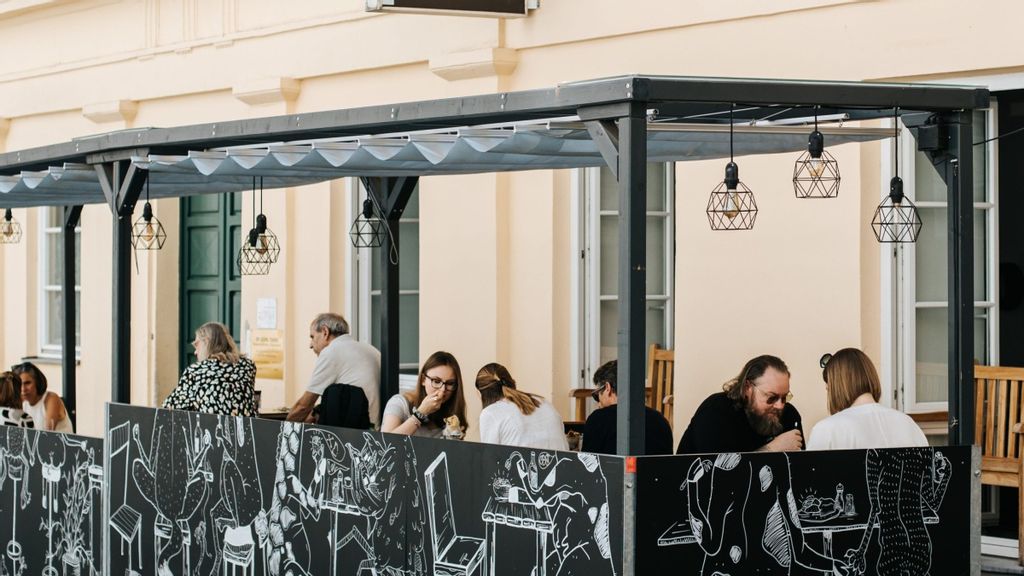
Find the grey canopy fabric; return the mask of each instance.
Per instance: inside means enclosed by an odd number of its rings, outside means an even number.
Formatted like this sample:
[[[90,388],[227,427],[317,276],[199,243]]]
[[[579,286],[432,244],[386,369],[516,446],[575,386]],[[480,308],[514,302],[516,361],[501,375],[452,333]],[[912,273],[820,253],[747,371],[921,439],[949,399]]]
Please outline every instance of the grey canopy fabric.
[[[150,197],[159,198],[250,190],[254,177],[262,177],[264,189],[300,186],[343,177],[364,176],[421,176],[604,166],[604,161],[584,124],[575,119],[559,119],[492,126],[314,141],[268,144],[193,151],[180,155],[151,155],[132,157],[133,164],[150,172]],[[106,202],[94,167],[87,164],[69,163],[47,169],[0,177],[0,207],[95,204]],[[648,161],[655,162],[713,159],[729,156],[729,125],[672,124],[651,122],[648,127]],[[806,149],[809,126],[756,126],[738,123],[734,128],[734,154],[738,156],[769,153],[798,152]],[[821,127],[828,146],[854,142],[864,142],[891,136],[892,130],[854,127]]]

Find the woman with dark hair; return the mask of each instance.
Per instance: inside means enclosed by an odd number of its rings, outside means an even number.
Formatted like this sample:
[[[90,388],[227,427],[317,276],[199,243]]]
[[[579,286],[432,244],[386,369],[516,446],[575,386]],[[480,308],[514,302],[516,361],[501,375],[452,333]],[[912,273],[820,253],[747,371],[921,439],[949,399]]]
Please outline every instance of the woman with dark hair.
[[[212,414],[253,417],[257,415],[255,403],[255,386],[256,366],[251,360],[240,355],[237,347],[226,326],[217,322],[208,322],[197,328],[193,344],[197,361],[186,368],[177,386],[163,403],[163,408],[193,411]]]
[[[73,433],[73,427],[62,399],[55,393],[47,390],[47,381],[46,377],[39,368],[30,362],[23,362],[12,367],[12,371],[20,378],[21,386],[22,408],[32,419],[36,428],[42,430]]]
[[[384,410],[381,428],[382,432],[414,436],[443,437],[446,426],[450,429],[464,431],[467,427],[465,416],[465,404],[461,371],[456,358],[448,352],[439,351],[430,355],[420,369],[416,391],[397,394],[388,401]]]
[[[31,417],[22,410],[22,404],[19,378],[12,372],[2,372],[0,376],[0,425],[4,425],[24,427],[33,427],[34,425]]]
[[[831,415],[817,423],[812,432],[806,448],[813,450],[836,449],[855,449],[927,446],[926,437],[914,421],[904,413],[879,404],[881,389],[879,377],[871,360],[864,352],[855,348],[844,348],[832,355],[826,354],[821,359],[822,375],[826,388],[828,408]]]
[[[491,362],[480,369],[474,383],[481,396],[483,409],[480,415],[480,440],[486,443],[552,450],[569,450],[564,430],[564,425],[556,409],[541,397],[517,390],[515,381],[503,365]]]

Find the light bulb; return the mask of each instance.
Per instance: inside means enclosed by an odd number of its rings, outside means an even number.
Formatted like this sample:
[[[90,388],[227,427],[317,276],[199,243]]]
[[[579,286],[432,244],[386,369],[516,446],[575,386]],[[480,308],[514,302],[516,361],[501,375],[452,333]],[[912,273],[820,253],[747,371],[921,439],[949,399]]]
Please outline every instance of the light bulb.
[[[257,253],[262,255],[266,253],[269,248],[269,244],[266,235],[261,234],[259,237],[259,242],[256,248]]]
[[[740,213],[738,192],[734,190],[729,190],[726,194],[722,212],[728,219],[732,220]]]
[[[143,230],[142,234],[142,238],[147,245],[152,244],[156,234],[153,224],[151,222],[147,222]]]
[[[14,232],[12,222],[6,220],[0,225],[0,229],[4,237],[9,237],[13,236]]]
[[[826,163],[821,157],[817,157],[811,156],[807,161],[807,170],[811,177],[814,178],[820,179],[825,169]]]

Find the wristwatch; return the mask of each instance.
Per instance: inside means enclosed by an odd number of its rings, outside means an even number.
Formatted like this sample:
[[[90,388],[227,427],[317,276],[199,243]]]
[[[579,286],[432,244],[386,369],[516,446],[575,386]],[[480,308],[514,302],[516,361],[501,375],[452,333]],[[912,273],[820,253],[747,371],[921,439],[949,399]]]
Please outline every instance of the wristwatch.
[[[427,424],[429,420],[427,416],[414,407],[411,412],[414,417],[423,425]]]

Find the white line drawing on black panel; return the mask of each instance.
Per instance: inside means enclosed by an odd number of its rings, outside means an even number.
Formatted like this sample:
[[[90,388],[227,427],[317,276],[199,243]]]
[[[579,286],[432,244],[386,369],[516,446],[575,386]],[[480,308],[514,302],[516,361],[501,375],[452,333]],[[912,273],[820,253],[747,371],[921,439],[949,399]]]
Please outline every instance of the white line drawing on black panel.
[[[154,528],[154,545],[156,549],[156,572],[161,576],[171,575],[170,559],[183,552],[188,521],[195,514],[212,478],[205,458],[212,442],[210,432],[193,425],[192,419],[199,416],[176,410],[157,410],[148,455],[141,444],[138,425],[132,426],[132,432],[139,454],[132,462],[132,476],[139,491],[158,513]],[[188,549],[181,558],[183,569],[188,568]],[[160,539],[166,539],[166,544],[161,548]]]
[[[10,479],[14,485],[12,493],[12,537],[5,547],[6,557],[0,564],[0,569],[5,569],[7,559],[11,564],[11,576],[19,576],[29,568],[23,555],[21,543],[17,541],[16,529],[17,525],[17,511],[19,507],[24,510],[31,500],[31,494],[28,490],[28,482],[29,468],[35,464],[35,445],[30,442],[29,434],[25,428],[17,427],[5,427],[5,446],[0,446],[0,460],[4,468],[0,472],[0,482]],[[32,436],[37,443],[39,436],[33,432]],[[19,481],[21,485],[20,498],[18,488]]]
[[[718,454],[714,461],[704,458],[694,459],[680,490],[686,493],[688,517],[684,522],[672,524],[659,538],[658,546],[696,543],[705,554],[701,574],[710,575],[746,572],[755,569],[764,574],[789,574],[794,565],[822,573],[844,573],[846,565],[811,547],[804,537],[805,533],[790,482],[789,460],[786,455],[765,460],[763,464],[756,464],[742,454]]]
[[[221,561],[255,573],[255,540],[252,535],[267,532],[256,528],[258,524],[266,525],[266,512],[262,510],[263,494],[256,459],[255,445],[251,419],[234,416],[219,416],[214,436],[217,444],[222,450],[222,461],[219,473],[216,494],[219,498],[209,511],[210,521],[204,525],[202,531],[205,535],[207,525],[213,529],[211,536],[224,543],[223,548],[215,548],[214,572],[220,571]],[[188,529],[187,523],[182,529],[183,537]]]
[[[310,552],[309,542],[300,515],[299,502],[289,494],[289,478],[298,473],[302,425],[294,422],[284,422],[281,427],[278,435],[275,472],[270,511],[267,519],[266,544],[269,550],[269,558],[267,563],[271,576],[307,575]]]
[[[136,556],[141,563],[142,556],[141,547],[141,514],[127,503],[127,493],[131,451],[130,422],[126,421],[110,429],[108,434],[109,438],[109,459],[112,472],[116,473],[122,469],[120,464],[114,460],[123,459],[123,476],[122,480],[123,492],[120,505],[116,508],[111,504],[110,526],[119,537],[120,552],[123,556],[126,544],[128,552],[128,565],[127,572],[128,576],[140,574],[134,570],[133,555],[133,543],[136,548]]]
[[[471,576],[483,562],[485,551],[485,539],[459,535],[456,527],[452,502],[446,454],[442,451],[424,473],[426,485],[426,498],[434,560],[434,573],[452,576]]]
[[[931,539],[926,525],[937,523],[939,519],[937,512],[943,500],[952,470],[949,460],[939,451],[918,449],[892,449],[888,450],[868,450],[865,460],[870,509],[863,538],[859,547],[846,552],[845,557],[851,568],[849,574],[864,574],[866,570],[866,555],[874,526],[879,528],[879,556],[874,572],[880,576],[896,576],[904,574],[929,575],[931,566]]]
[[[607,484],[598,456],[584,452],[566,456],[551,452],[530,452],[529,461],[517,450],[505,460],[492,480],[493,497],[489,499],[482,514],[486,529],[486,551],[488,574],[494,576],[496,569],[496,538],[499,525],[533,530],[537,535],[537,557],[534,572],[538,576],[567,574],[614,575],[611,552]]]
[[[59,514],[59,520],[53,520],[51,515],[41,527],[58,535],[58,548],[47,552],[48,566],[41,572],[45,576],[57,576],[58,570],[51,564],[58,556],[62,566],[61,574],[93,574],[98,572],[91,546],[91,533],[89,537],[84,525],[88,521],[90,534],[92,511],[95,504],[93,496],[97,491],[93,488],[92,471],[96,455],[82,442],[73,440],[65,434],[61,434],[59,448],[39,457],[51,459],[43,465],[44,481],[48,485],[44,503],[49,512]],[[51,475],[56,471],[56,479],[47,476],[47,465]]]

